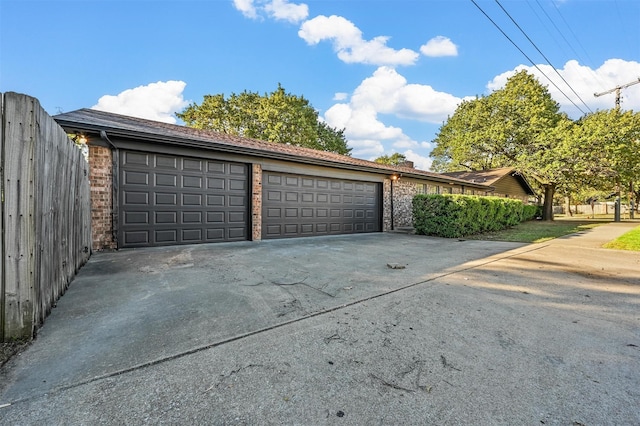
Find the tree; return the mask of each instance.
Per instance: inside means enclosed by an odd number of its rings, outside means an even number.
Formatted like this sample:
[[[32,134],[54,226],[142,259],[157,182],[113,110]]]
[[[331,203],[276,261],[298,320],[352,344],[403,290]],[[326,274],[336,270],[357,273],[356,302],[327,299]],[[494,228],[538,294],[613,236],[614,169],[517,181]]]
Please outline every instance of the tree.
[[[581,180],[585,185],[601,191],[616,192],[618,196],[628,190],[630,198],[634,198],[640,173],[640,114],[632,111],[622,112],[618,107],[610,110],[600,111],[588,114],[581,118],[566,138],[574,170],[581,176]]]
[[[401,165],[407,161],[405,155],[398,153],[394,153],[390,155],[384,155],[379,157],[374,160],[376,163],[395,166]]]
[[[344,136],[344,129],[338,130],[319,120],[318,113],[304,97],[290,94],[279,84],[275,91],[261,96],[257,93],[245,91],[239,94],[232,93],[227,99],[224,94],[206,95],[200,105],[193,103],[176,115],[189,127],[212,130],[229,134],[304,147],[333,152],[340,154],[349,155],[351,151]]]
[[[556,188],[565,182],[566,151],[562,147],[565,132],[573,124],[564,114],[559,113],[559,106],[551,97],[546,87],[541,85],[534,76],[522,70],[507,80],[505,87],[485,96],[461,103],[453,114],[441,128],[434,142],[436,146],[430,155],[434,159],[432,169],[438,171],[483,170],[500,167],[512,167],[525,175],[534,177],[544,186],[545,198],[545,219],[553,220],[552,201]]]

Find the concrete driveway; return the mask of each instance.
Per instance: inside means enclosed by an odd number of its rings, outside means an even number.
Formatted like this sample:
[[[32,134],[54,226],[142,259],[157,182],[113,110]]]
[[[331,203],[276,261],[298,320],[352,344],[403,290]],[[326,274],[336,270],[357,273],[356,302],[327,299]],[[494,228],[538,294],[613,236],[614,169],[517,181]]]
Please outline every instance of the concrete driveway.
[[[399,234],[379,234],[131,250],[93,255],[49,318],[31,347],[0,369],[0,424],[160,424],[640,424],[640,255],[601,249],[600,245],[638,224],[621,222],[544,244],[531,245],[432,238]],[[387,264],[398,264],[405,269],[390,269]]]

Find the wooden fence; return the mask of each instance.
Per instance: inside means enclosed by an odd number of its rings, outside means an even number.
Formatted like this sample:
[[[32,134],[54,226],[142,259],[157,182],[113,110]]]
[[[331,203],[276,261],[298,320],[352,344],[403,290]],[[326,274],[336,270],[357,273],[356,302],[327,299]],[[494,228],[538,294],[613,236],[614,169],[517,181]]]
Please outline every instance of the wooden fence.
[[[15,339],[30,339],[49,313],[52,307],[64,292],[79,269],[89,259],[91,243],[90,214],[90,192],[88,176],[88,165],[81,152],[67,136],[64,131],[44,110],[37,99],[25,95],[9,92],[0,95],[2,115],[0,138],[2,177],[2,207],[0,259],[0,342]]]

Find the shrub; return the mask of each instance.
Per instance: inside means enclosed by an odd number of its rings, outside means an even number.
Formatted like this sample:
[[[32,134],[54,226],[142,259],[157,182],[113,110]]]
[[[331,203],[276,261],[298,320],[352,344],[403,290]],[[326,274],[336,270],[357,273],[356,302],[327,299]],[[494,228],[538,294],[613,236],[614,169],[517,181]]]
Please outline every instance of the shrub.
[[[413,211],[414,227],[417,234],[456,238],[488,231],[495,231],[514,226],[523,221],[534,219],[538,211],[538,206],[524,205],[521,201],[507,198],[470,196],[464,195],[429,195],[421,194],[415,196],[413,200]]]

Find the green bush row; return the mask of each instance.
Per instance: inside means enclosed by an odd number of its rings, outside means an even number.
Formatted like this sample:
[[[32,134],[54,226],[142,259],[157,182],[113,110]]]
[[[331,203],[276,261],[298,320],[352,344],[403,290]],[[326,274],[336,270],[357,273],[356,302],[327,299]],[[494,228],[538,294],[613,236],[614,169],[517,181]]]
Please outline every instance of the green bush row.
[[[526,205],[521,201],[507,198],[444,194],[440,195],[427,195],[421,194],[413,197],[413,213],[414,227],[417,234],[456,238],[488,231],[496,231],[517,225],[521,222],[533,219],[538,214],[538,206]]]

